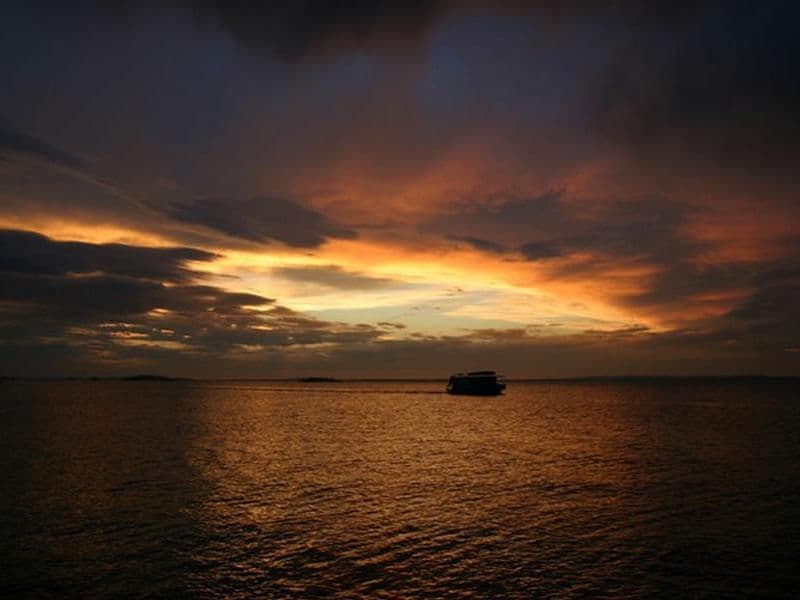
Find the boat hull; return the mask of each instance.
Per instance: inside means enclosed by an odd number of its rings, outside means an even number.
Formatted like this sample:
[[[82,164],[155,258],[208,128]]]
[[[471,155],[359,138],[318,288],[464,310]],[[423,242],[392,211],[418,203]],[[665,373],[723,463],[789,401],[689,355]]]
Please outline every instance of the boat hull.
[[[503,390],[487,391],[454,391],[448,390],[447,393],[451,395],[468,396],[485,396],[483,397],[499,396],[503,394]]]
[[[478,384],[471,382],[456,382],[449,383],[446,390],[448,394],[455,395],[484,396],[497,396],[502,394],[506,387],[506,384],[498,383],[484,384],[482,383]]]

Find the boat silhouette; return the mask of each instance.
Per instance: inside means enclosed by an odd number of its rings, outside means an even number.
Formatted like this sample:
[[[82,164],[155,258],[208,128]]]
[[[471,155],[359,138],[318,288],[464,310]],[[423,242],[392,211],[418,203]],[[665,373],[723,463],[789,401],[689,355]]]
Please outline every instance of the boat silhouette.
[[[447,393],[457,395],[493,396],[500,395],[506,388],[506,384],[498,381],[498,374],[494,371],[473,371],[475,372],[461,373],[450,376],[446,389]]]

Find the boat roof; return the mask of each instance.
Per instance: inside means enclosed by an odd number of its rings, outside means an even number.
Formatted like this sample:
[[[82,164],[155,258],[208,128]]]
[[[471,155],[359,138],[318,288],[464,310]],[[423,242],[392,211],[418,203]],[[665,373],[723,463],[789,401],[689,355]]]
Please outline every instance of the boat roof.
[[[487,377],[501,377],[494,371],[473,371],[475,372],[462,373],[458,373],[450,376],[453,377],[465,378],[470,377],[474,378]]]

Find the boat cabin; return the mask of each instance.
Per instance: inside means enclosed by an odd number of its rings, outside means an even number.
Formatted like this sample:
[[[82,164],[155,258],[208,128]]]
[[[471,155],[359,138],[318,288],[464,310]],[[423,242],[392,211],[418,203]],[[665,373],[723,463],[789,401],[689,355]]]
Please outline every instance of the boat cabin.
[[[506,383],[498,382],[498,374],[494,371],[476,371],[472,372],[455,374],[450,377],[446,389],[449,394],[464,395],[493,396],[501,394],[506,387]]]

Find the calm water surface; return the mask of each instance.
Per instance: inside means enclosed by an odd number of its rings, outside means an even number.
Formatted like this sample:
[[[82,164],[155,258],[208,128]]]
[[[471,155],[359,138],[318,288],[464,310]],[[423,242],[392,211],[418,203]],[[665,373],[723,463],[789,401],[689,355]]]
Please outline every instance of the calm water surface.
[[[798,596],[800,582],[800,390],[795,382],[517,383],[500,399],[456,398],[440,393],[443,384],[415,383],[301,384],[96,382],[0,383],[0,565],[0,593],[5,596],[146,596],[305,597],[319,595],[362,597],[559,597],[572,596],[641,597]]]

